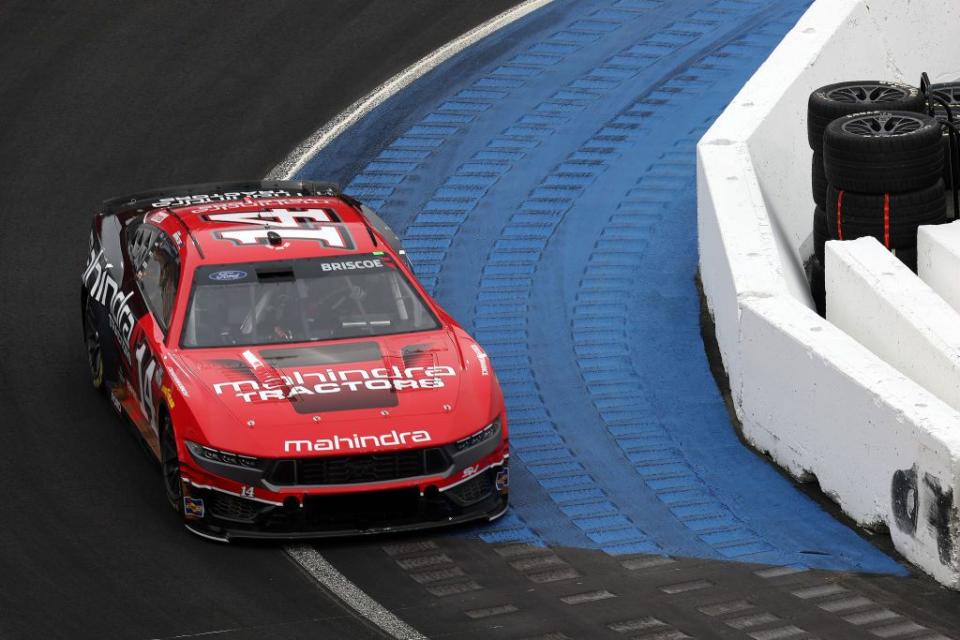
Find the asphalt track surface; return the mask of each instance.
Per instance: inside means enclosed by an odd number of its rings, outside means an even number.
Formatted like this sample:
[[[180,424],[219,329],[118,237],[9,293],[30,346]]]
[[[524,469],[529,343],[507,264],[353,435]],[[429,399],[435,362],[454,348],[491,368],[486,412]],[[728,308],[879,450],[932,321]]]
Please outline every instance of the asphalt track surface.
[[[304,137],[388,77],[513,3],[508,0],[453,3],[435,0],[382,1],[151,3],[3,0],[0,9],[0,205],[7,227],[0,235],[0,452],[4,506],[0,529],[0,638],[165,638],[212,632],[231,638],[377,637],[377,632],[323,592],[277,547],[232,547],[206,543],[185,532],[163,503],[159,472],[88,383],[79,335],[78,286],[91,215],[103,198],[154,186],[262,176]]]
[[[102,5],[6,3],[0,8],[0,193],[7,229],[0,237],[3,282],[0,306],[0,440],[7,497],[0,535],[0,637],[377,637],[378,632],[324,593],[273,545],[220,547],[187,535],[162,505],[156,468],[87,385],[76,319],[76,275],[82,262],[90,213],[102,197],[163,184],[262,176],[317,125],[408,64],[511,3],[403,2],[368,3],[274,4],[266,17],[260,3],[223,6],[170,3],[148,10]],[[725,537],[701,539],[685,519],[660,511],[647,518],[631,500],[656,509],[640,483],[603,471],[583,449],[647,464],[623,423],[604,418],[596,424],[610,430],[590,442],[564,430],[563,412],[540,418],[529,403],[515,411],[515,506],[512,516],[493,527],[318,546],[322,554],[359,586],[429,637],[524,638],[948,638],[960,623],[957,597],[907,569],[815,509],[795,524],[796,538],[784,542],[789,523],[770,523],[728,498],[736,486],[710,476]],[[673,146],[666,176],[642,169],[638,192],[687,189],[675,214],[690,219],[689,148],[714,112],[720,94],[696,95],[702,87],[734,72],[687,73],[708,56],[741,60],[733,71],[747,73],[761,49],[772,47],[799,2],[763,1],[558,0],[415,85],[326,151],[324,169],[375,201],[407,237],[421,241],[417,262],[427,284],[495,350],[514,340],[502,309],[451,293],[459,289],[497,295],[529,265],[515,259],[492,265],[496,247],[472,245],[517,233],[505,216],[471,224],[460,186],[503,204],[518,193],[521,215],[563,220],[559,199],[529,194],[523,179],[571,189],[623,179],[588,141],[602,123],[637,124],[643,147]],[[551,378],[501,351],[498,366],[512,400],[556,407],[557,390],[572,389],[612,417],[618,405],[586,384]],[[698,120],[678,135],[644,137],[643,114],[622,113],[618,102],[633,94],[665,101],[693,94]],[[636,297],[661,295],[664,310],[690,315],[678,370],[703,388],[702,360],[690,298],[648,288]],[[580,343],[556,312],[519,345],[536,350],[565,331],[579,375],[592,371],[587,356],[599,343]],[[658,437],[675,437],[682,424],[721,424],[709,379],[693,409],[661,424]],[[591,478],[611,499],[562,501],[550,485],[563,476]],[[399,189],[384,188],[404,152],[422,151],[423,143],[442,148],[423,166],[404,169],[411,179]],[[763,489],[791,506],[810,510],[783,480],[767,475]],[[634,84],[624,62],[673,48]],[[588,297],[620,296],[570,270],[569,284]],[[526,174],[491,168],[532,147]],[[581,299],[534,299],[528,308],[548,310],[553,303],[576,315]],[[465,167],[459,154],[478,144],[486,149],[486,168]],[[450,252],[432,250],[444,226],[458,226],[457,245]],[[476,105],[493,98],[489,125],[469,127]],[[664,266],[657,280],[690,283],[690,274]],[[497,94],[522,77],[541,77],[512,97]],[[591,91],[604,91],[601,108],[577,109]],[[573,132],[561,121],[554,136],[547,119],[573,113]],[[571,262],[592,260],[603,242],[571,256]],[[679,229],[670,241],[688,247],[693,231]],[[683,446],[687,466],[699,473],[695,448]],[[567,440],[566,447],[536,445],[543,435]],[[582,225],[562,231],[557,238],[596,232]],[[574,51],[583,48],[551,72],[551,57]],[[526,394],[524,373],[545,390]],[[620,45],[639,48],[610,64]],[[653,397],[668,387],[643,378]],[[612,505],[613,515],[577,511]],[[722,454],[738,460],[735,440]],[[508,114],[544,120],[513,123]],[[728,17],[711,28],[711,12]],[[476,79],[501,86],[467,87]],[[648,349],[676,347],[661,339]]]

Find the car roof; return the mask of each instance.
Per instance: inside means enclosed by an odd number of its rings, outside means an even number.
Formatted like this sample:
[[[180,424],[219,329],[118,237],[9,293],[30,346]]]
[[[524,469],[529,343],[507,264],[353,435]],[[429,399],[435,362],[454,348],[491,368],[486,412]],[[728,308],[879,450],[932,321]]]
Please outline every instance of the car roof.
[[[377,238],[360,211],[352,202],[337,196],[294,196],[286,197],[236,200],[158,209],[147,216],[148,221],[159,224],[168,216],[177,219],[188,231],[194,245],[205,263],[232,263],[325,256],[364,254],[384,249],[383,241]],[[268,242],[268,234],[279,236]]]

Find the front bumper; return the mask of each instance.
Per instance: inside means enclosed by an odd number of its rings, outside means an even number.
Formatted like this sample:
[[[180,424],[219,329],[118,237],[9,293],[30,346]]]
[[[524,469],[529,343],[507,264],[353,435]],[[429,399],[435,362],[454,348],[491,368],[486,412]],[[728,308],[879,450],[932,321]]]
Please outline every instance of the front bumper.
[[[449,526],[480,520],[492,520],[505,513],[508,503],[508,456],[503,457],[464,479],[440,490],[435,484],[379,488],[367,491],[331,492],[287,496],[282,502],[268,501],[196,482],[184,482],[185,518],[187,528],[201,536],[221,541],[236,539],[299,539],[340,537],[400,532]]]

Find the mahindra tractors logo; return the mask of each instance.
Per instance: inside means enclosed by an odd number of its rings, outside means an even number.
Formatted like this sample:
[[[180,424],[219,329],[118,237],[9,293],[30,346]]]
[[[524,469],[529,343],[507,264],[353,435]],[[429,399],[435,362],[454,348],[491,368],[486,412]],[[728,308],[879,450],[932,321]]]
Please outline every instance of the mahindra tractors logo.
[[[399,391],[407,389],[432,389],[444,387],[444,378],[457,376],[453,367],[440,365],[436,366],[403,368],[395,366],[365,369],[306,371],[296,370],[284,372],[280,375],[264,380],[253,379],[213,383],[217,396],[230,392],[245,402],[294,399],[299,396],[311,396],[362,391]]]
[[[360,436],[356,434],[345,436],[334,435],[330,438],[320,438],[313,440],[285,440],[284,445],[284,452],[288,453],[315,452],[322,452],[377,448],[394,448],[412,444],[418,444],[430,442],[432,437],[426,430],[401,431],[391,430],[390,432],[380,435],[370,435]]]

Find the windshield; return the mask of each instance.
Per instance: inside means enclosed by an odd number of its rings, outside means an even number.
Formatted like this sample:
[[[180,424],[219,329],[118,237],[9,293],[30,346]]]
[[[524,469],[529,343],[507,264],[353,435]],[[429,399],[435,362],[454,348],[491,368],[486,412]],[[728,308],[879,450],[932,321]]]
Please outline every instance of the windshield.
[[[392,334],[437,329],[439,323],[390,258],[384,255],[370,254],[332,259],[309,259],[280,262],[237,264],[201,267],[196,270],[182,341],[183,347],[211,347],[235,345],[256,345],[338,339]]]

